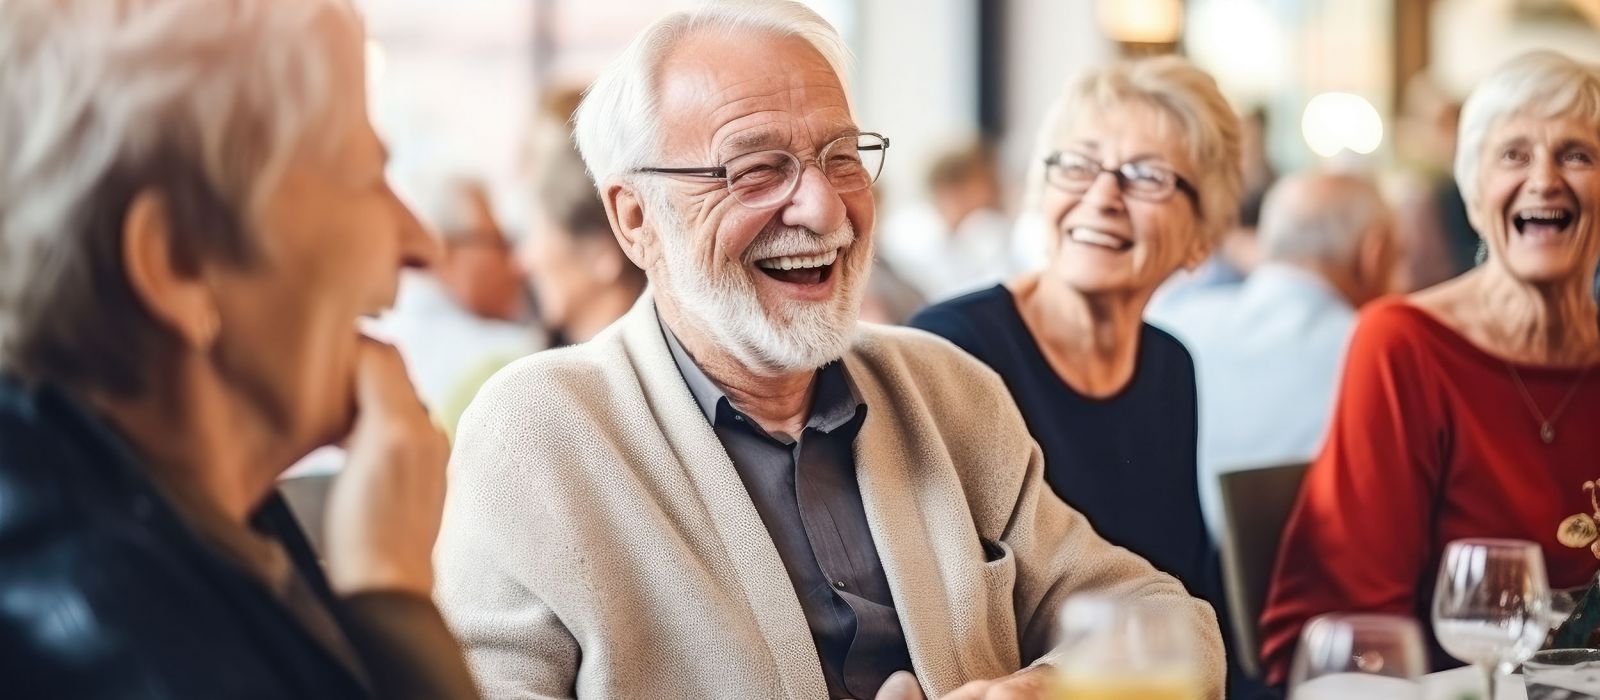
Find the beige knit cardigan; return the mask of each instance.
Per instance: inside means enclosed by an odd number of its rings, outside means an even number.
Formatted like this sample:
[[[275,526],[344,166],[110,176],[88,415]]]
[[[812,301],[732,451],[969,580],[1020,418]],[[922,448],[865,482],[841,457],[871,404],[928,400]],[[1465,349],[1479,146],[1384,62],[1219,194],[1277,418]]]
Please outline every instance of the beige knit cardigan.
[[[674,364],[648,293],[631,312],[588,344],[530,355],[495,375],[462,418],[449,472],[449,494],[437,550],[437,598],[487,698],[827,698],[817,650],[783,564],[736,471]],[[895,602],[918,679],[931,699],[972,680],[998,677],[1051,658],[1058,609],[1070,594],[1090,591],[1151,601],[1186,619],[1199,639],[1208,697],[1221,697],[1224,665],[1218,626],[1211,608],[1141,558],[1101,540],[1082,516],[1059,500],[1042,481],[1042,456],[997,374],[944,340],[916,330],[864,325],[843,361],[869,411],[855,443],[856,469],[865,511]]]

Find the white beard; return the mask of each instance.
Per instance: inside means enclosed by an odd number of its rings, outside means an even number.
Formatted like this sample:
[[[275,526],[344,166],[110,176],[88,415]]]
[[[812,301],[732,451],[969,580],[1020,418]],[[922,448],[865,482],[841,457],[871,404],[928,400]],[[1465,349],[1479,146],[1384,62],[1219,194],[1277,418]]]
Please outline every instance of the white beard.
[[[814,370],[841,357],[853,341],[864,291],[864,262],[871,259],[870,241],[858,240],[848,220],[839,230],[823,235],[790,227],[764,231],[750,244],[750,250],[764,253],[750,260],[772,257],[792,249],[782,247],[784,242],[802,236],[809,240],[821,238],[840,247],[866,245],[868,250],[843,250],[832,273],[838,286],[834,298],[818,303],[785,302],[769,316],[759,300],[754,283],[739,264],[723,264],[712,270],[701,269],[687,240],[689,234],[682,217],[666,197],[664,188],[645,186],[644,191],[648,211],[664,223],[657,232],[662,245],[665,279],[653,281],[674,300],[686,319],[747,368],[762,374],[777,375]]]

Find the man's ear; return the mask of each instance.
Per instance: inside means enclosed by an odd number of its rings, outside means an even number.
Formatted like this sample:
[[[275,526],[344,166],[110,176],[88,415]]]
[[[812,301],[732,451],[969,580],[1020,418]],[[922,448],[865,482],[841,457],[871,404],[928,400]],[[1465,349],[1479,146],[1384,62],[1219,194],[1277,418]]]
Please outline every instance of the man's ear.
[[[165,197],[156,190],[146,189],[133,196],[124,218],[121,242],[124,273],[135,298],[159,325],[167,329],[188,348],[203,350],[214,343],[221,330],[220,313],[199,269],[189,270],[175,258],[173,226]]]
[[[1370,288],[1370,296],[1375,297],[1395,291],[1395,280],[1397,264],[1399,259],[1398,250],[1399,242],[1389,223],[1383,222],[1373,226],[1363,233],[1357,248],[1358,279]]]
[[[651,225],[641,196],[631,185],[613,180],[604,185],[601,191],[602,200],[613,231],[622,250],[635,265],[644,270],[651,270],[659,255],[657,233]]]

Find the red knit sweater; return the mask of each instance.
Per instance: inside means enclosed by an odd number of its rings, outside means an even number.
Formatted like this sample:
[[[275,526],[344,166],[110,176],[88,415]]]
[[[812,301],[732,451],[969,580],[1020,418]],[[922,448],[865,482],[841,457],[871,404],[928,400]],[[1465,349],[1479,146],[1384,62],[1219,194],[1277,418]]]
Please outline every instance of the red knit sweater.
[[[1491,536],[1527,539],[1542,545],[1553,588],[1585,585],[1600,565],[1589,549],[1570,549],[1556,542],[1557,525],[1568,515],[1593,510],[1582,482],[1600,478],[1600,366],[1589,372],[1556,422],[1554,444],[1542,442],[1539,421],[1525,404],[1505,361],[1489,354],[1401,297],[1376,301],[1362,313],[1348,353],[1339,398],[1323,450],[1309,471],[1283,539],[1262,621],[1263,657],[1269,683],[1285,682],[1302,624],[1319,613],[1338,611],[1370,611],[1414,615],[1429,630],[1432,590],[1443,547],[1454,538]],[[1540,411],[1549,416],[1583,374],[1584,370],[1519,365],[1515,367]]]

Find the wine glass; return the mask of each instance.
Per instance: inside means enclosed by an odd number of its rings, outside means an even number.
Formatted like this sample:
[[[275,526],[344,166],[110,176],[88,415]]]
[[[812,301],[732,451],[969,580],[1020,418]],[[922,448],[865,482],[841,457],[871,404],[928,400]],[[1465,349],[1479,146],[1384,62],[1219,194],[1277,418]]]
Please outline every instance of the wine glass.
[[[1441,562],[1433,604],[1434,633],[1443,649],[1456,658],[1482,668],[1486,680],[1489,700],[1495,700],[1499,679],[1537,651],[1549,630],[1551,599],[1541,549],[1533,542],[1504,539],[1467,539],[1450,542]]]
[[[1060,700],[1201,700],[1203,688],[1194,635],[1186,616],[1155,603],[1088,595],[1069,597],[1060,614],[1063,656],[1059,663],[1053,697]]]
[[[1315,617],[1303,627],[1290,675],[1290,698],[1297,700],[1364,698],[1371,700],[1416,700],[1421,697],[1420,679],[1427,671],[1426,655],[1420,625],[1413,618],[1390,615],[1329,613]]]

